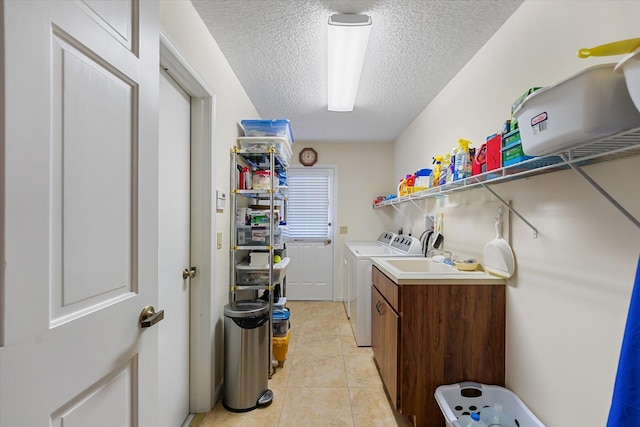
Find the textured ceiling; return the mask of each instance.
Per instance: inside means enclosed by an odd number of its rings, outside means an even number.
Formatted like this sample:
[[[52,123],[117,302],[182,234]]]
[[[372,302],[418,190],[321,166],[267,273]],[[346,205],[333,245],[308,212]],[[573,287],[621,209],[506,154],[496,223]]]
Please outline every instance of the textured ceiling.
[[[295,142],[392,142],[474,55],[519,6],[523,0],[191,0],[217,42],[262,118],[287,118],[291,120]],[[372,16],[372,28],[354,111],[346,113],[327,111],[327,63],[326,46],[328,17],[334,13],[362,13]]]

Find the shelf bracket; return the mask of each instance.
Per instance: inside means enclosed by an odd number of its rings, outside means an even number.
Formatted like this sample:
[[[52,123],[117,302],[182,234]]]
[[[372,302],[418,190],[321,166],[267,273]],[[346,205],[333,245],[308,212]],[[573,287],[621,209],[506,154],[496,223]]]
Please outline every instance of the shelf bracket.
[[[389,205],[391,206],[402,216],[406,219],[406,220],[411,221],[411,218],[409,217],[393,204]]]
[[[420,207],[414,200],[410,198],[409,201],[419,210],[425,215],[429,215],[428,211],[425,210]]]
[[[571,162],[567,154],[565,153],[560,155],[574,171],[596,190],[620,212],[628,219],[638,228],[640,228],[640,221],[637,219],[619,203],[604,189],[596,182],[585,172],[577,165]]]
[[[514,214],[524,222],[533,232],[533,237],[537,239],[538,233],[537,228],[527,220],[517,211],[513,208],[509,202],[500,197],[497,193],[484,183],[480,183],[480,186],[488,191],[502,203],[507,209]]]

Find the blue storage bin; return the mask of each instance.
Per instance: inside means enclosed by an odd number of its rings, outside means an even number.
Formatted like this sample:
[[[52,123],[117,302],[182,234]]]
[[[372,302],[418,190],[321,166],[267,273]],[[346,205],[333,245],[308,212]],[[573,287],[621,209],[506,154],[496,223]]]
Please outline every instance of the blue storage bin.
[[[283,310],[273,310],[273,335],[276,337],[283,337],[287,335],[289,328],[289,323],[290,313],[289,309],[285,307]]]
[[[294,142],[289,119],[260,120],[250,119],[241,120],[241,126],[244,128],[245,136],[252,137],[269,136],[286,137],[290,145]]]

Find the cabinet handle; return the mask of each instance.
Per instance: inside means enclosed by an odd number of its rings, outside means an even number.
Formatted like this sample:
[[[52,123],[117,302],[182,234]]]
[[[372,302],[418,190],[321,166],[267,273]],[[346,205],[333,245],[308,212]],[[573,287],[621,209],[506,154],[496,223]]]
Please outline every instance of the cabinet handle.
[[[382,315],[383,314],[381,310],[380,309],[381,305],[382,305],[381,301],[377,301],[376,306],[376,310],[378,311],[379,315]]]

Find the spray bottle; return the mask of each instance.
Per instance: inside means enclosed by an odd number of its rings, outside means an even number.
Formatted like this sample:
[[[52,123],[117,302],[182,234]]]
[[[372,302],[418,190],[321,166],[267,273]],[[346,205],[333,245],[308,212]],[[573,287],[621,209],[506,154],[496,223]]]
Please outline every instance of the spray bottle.
[[[439,180],[438,184],[443,185],[447,183],[448,181],[448,177],[450,172],[451,156],[448,152],[444,158],[442,162],[442,169]]]
[[[447,170],[446,182],[449,183],[454,181],[455,175],[455,169],[456,153],[456,149],[454,149],[449,157],[449,164]]]
[[[460,138],[458,141],[458,147],[456,151],[455,160],[455,175],[454,179],[457,180],[469,177],[471,176],[471,163],[469,151],[469,146],[471,143],[470,141]]]
[[[440,177],[442,165],[443,157],[441,156],[434,156],[433,159],[434,168],[432,174],[432,187],[438,186]]]

